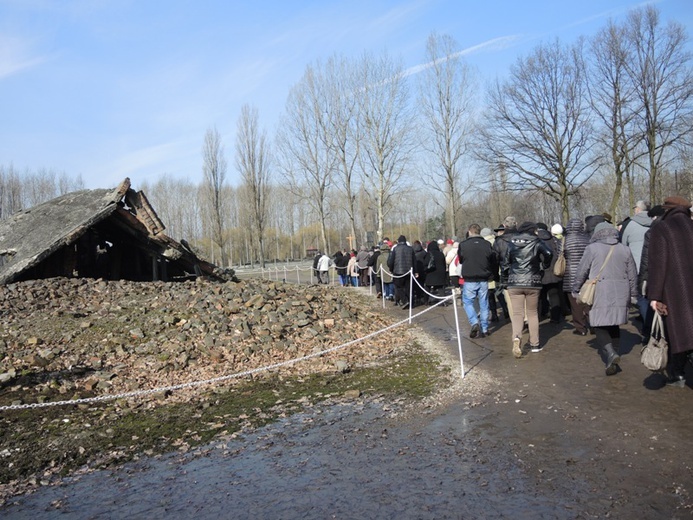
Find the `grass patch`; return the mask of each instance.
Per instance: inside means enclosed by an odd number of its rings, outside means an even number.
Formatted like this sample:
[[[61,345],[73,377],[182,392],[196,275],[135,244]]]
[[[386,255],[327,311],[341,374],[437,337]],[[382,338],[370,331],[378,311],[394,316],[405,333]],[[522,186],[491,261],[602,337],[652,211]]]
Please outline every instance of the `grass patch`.
[[[58,407],[0,412],[0,485],[16,481],[41,481],[55,475],[65,475],[84,465],[100,468],[134,459],[141,455],[156,455],[204,444],[220,436],[228,435],[249,427],[258,427],[304,409],[306,403],[316,403],[331,397],[344,395],[348,390],[357,390],[365,397],[383,396],[387,398],[416,400],[429,395],[449,381],[450,370],[416,343],[370,366],[356,367],[348,373],[325,373],[299,377],[288,377],[273,373],[251,381],[243,381],[230,388],[211,388],[192,401],[181,403],[167,403],[165,397],[156,402],[112,402],[90,407]]]

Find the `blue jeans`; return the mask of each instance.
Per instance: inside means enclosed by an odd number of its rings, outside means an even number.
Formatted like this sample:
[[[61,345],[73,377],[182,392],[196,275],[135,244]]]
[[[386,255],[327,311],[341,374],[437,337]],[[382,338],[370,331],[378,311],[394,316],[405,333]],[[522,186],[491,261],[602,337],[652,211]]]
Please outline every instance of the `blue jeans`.
[[[644,323],[648,322],[647,321],[647,317],[649,306],[649,300],[642,295],[637,295],[637,307],[641,317]],[[649,334],[649,328],[648,331]]]
[[[486,333],[488,331],[489,323],[488,288],[488,281],[476,282],[465,281],[462,293],[462,303],[470,324],[472,326],[480,323],[482,332]],[[478,300],[480,312],[480,321],[474,305],[474,299]]]

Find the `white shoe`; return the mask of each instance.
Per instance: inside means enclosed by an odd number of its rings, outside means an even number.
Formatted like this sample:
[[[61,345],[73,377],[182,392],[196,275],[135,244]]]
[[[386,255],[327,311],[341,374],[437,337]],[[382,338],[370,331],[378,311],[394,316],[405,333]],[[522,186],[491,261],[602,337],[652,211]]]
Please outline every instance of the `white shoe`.
[[[513,339],[513,347],[512,351],[515,358],[521,358],[523,353],[520,345],[522,340],[518,337],[517,337]]]

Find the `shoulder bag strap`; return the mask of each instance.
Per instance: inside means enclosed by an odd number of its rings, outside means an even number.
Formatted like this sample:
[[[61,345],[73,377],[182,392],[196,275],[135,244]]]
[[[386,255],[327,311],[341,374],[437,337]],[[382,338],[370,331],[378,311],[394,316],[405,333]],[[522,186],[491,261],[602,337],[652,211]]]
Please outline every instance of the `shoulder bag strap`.
[[[605,260],[596,277],[597,281],[598,280],[603,270],[611,257],[613,252],[616,245],[612,245],[610,249]]]

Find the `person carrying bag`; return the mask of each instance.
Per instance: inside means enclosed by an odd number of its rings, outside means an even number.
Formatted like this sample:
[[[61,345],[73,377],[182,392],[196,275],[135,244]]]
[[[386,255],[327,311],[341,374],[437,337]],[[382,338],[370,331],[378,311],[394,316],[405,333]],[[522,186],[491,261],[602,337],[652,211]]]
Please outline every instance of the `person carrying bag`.
[[[614,250],[614,246],[612,246],[603,264],[596,277],[585,282],[580,289],[577,300],[581,303],[591,306],[593,305],[596,288],[596,285]]]
[[[618,230],[612,225],[605,222],[597,225],[578,267],[572,284],[573,298],[590,305],[589,322],[595,334],[600,354],[604,362],[607,376],[616,375],[620,370],[619,362],[620,326],[628,322],[630,306],[637,301],[637,269],[630,249],[619,242]]]

